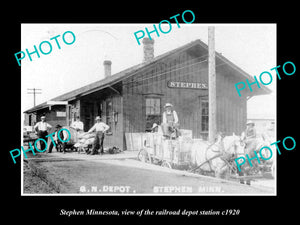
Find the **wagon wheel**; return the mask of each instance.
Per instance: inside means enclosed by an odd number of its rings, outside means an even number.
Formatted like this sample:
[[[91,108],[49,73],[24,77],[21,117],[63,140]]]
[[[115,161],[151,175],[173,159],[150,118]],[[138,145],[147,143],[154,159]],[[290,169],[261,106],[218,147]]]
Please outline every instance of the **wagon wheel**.
[[[163,161],[161,165],[163,167],[172,169],[172,167],[170,163],[166,161]]]
[[[150,163],[151,165],[152,161],[152,160],[150,155],[147,150],[143,149],[142,148],[139,152],[137,157],[139,161],[147,163]]]

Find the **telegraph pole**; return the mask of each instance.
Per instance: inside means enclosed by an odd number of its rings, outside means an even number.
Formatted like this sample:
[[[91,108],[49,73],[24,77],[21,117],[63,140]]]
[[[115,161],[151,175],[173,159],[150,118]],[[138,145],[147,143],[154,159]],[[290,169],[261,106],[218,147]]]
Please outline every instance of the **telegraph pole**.
[[[43,89],[31,88],[33,89],[26,89],[29,91],[34,91],[32,92],[26,93],[29,94],[33,94],[34,100],[34,108],[36,105],[36,94],[41,94],[41,90]]]
[[[215,60],[215,40],[214,27],[209,25],[208,30],[208,55],[209,53],[208,60],[208,82],[209,86],[208,90],[209,94],[209,131],[208,138],[209,142],[213,142],[215,139],[217,131],[217,127],[216,106],[216,81]]]

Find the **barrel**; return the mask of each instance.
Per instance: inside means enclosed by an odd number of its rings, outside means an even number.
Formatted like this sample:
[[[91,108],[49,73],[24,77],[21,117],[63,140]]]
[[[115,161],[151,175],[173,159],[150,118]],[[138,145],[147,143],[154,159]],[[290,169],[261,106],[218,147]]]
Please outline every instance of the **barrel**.
[[[69,138],[71,139],[66,143],[70,144],[74,144],[78,142],[78,132],[76,131],[77,130],[69,126],[65,126],[61,129],[67,129],[69,132],[69,136],[71,133],[71,137],[67,137]]]

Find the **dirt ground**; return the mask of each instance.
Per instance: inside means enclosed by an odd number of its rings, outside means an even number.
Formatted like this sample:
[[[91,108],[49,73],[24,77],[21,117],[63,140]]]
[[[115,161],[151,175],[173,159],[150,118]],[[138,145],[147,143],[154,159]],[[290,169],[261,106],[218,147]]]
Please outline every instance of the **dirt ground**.
[[[186,176],[165,170],[158,166],[146,164],[132,159],[104,159],[103,156],[87,156],[69,153],[64,155],[58,154],[50,155],[54,159],[49,159],[49,154],[44,160],[31,160],[31,167],[38,169],[40,179],[29,172],[25,172],[24,181],[24,193],[34,193],[38,194],[57,193],[78,194],[116,194],[115,192],[111,193],[104,193],[104,189],[109,187],[122,186],[122,187],[129,186],[128,194],[153,194],[156,187],[167,187],[171,186],[176,187],[187,186],[192,188],[194,194],[202,194],[205,192],[212,194],[270,194],[271,190],[264,190],[249,186],[214,180],[206,177],[196,177]],[[215,193],[210,193],[214,187],[221,191]],[[84,193],[81,192],[81,186],[88,190]],[[96,186],[96,193],[91,193]],[[47,184],[42,180],[47,180]],[[75,158],[81,158],[76,161]],[[202,192],[199,193],[199,187]]]
[[[46,194],[50,193],[49,194],[57,193],[54,189],[50,187],[47,183],[40,178],[40,177],[33,173],[33,171],[29,168],[28,163],[24,162],[23,185],[23,190],[24,194]]]

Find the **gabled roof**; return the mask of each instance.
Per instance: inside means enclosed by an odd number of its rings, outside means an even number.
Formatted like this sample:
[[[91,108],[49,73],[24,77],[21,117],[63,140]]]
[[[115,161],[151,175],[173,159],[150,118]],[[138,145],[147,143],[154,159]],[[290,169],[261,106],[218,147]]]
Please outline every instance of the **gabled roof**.
[[[208,46],[203,42],[199,39],[191,42],[153,58],[152,60],[138,64],[115,74],[90,84],[74,90],[54,98],[50,101],[68,101],[73,100],[81,96],[106,88],[115,84],[133,75],[138,71],[145,68],[150,66],[158,61],[175,53],[178,53],[186,50],[192,47],[199,46],[208,51]],[[216,52],[216,58],[218,58],[229,66],[235,70],[240,74],[242,78],[249,79],[249,81],[254,81],[253,77],[251,76],[243,70],[223,56],[221,53]],[[47,101],[25,111],[24,113],[29,113],[48,107]],[[271,90],[263,86],[262,85],[260,94],[266,94],[271,93]]]

